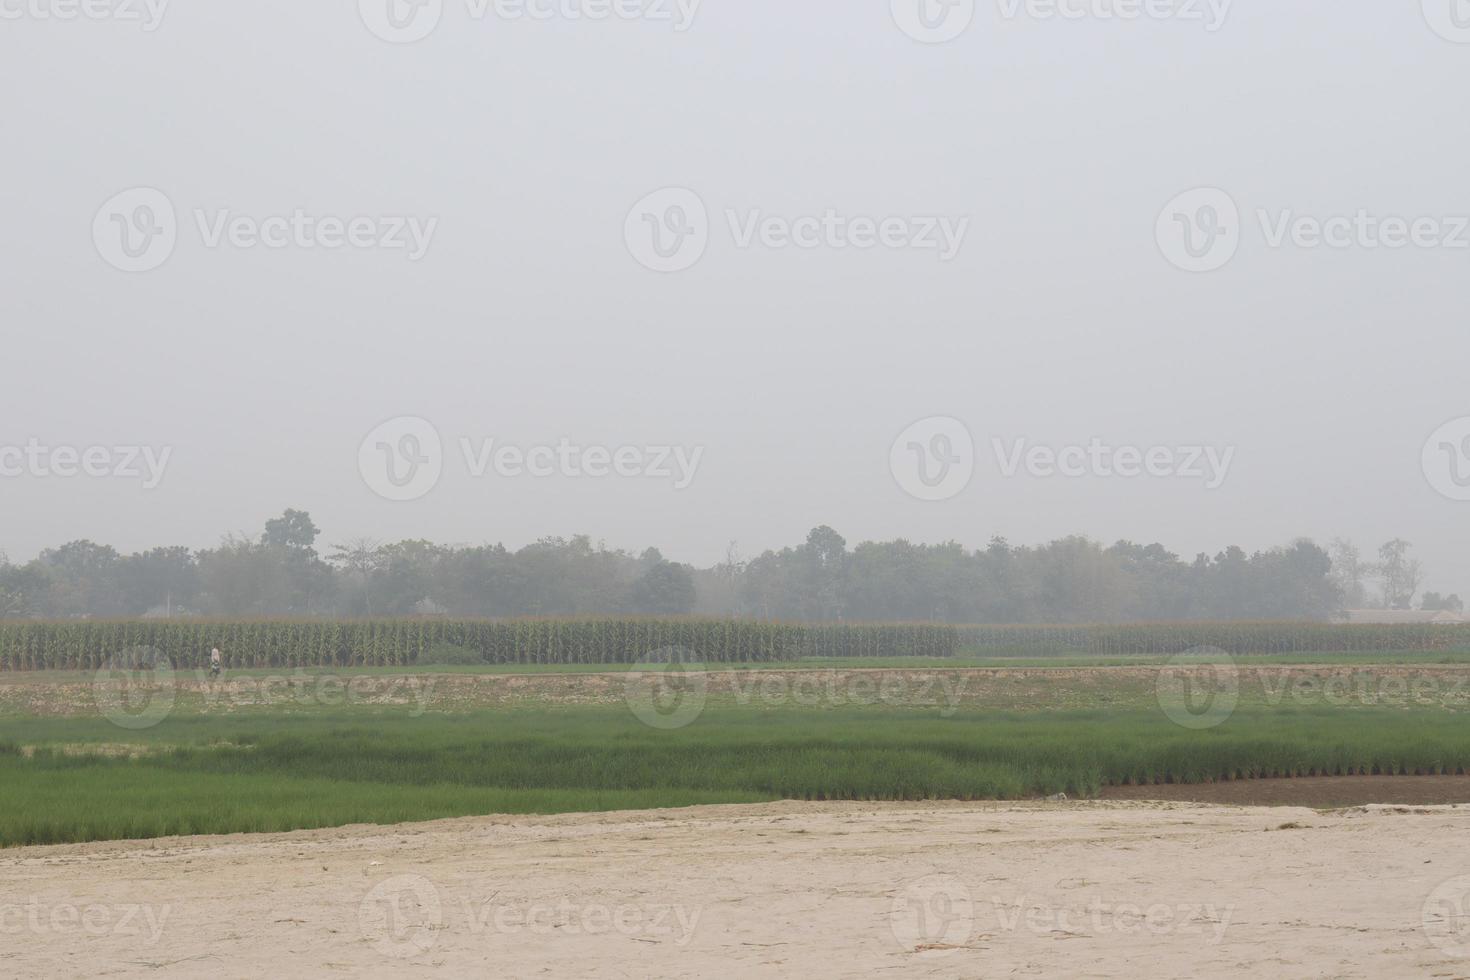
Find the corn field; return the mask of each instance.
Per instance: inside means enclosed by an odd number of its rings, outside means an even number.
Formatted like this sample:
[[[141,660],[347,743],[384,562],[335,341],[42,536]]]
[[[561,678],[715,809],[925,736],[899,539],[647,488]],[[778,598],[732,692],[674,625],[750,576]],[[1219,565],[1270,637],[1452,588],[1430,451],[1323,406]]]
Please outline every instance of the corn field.
[[[818,657],[836,658],[1118,656],[1166,656],[1209,646],[1237,655],[1378,652],[1470,652],[1470,625],[1346,625],[1307,623],[1175,623],[1119,626],[955,626],[939,624],[804,624],[684,618],[603,618],[494,621],[419,619],[360,621],[166,621],[0,622],[0,671],[50,669],[95,670],[120,653],[146,648],[160,652],[178,669],[206,666],[211,648],[219,647],[229,668],[378,666],[413,665],[430,649],[445,644],[470,651],[486,664],[617,664],[676,658],[703,663],[754,663]]]
[[[1470,652],[1470,624],[1358,625],[1300,622],[1217,622],[1209,623],[1162,623],[1096,626],[957,626],[957,648],[960,653],[999,657],[1054,656],[1170,656],[1199,648],[1216,648],[1234,655],[1271,655],[1324,653],[1419,652]]]
[[[238,668],[411,665],[442,643],[474,652],[485,664],[620,664],[675,659],[713,663],[785,661],[808,657],[949,657],[955,652],[956,632],[950,627],[928,624],[791,624],[728,620],[619,618],[494,621],[427,620],[336,621],[0,623],[0,670],[98,669],[120,653],[146,648],[160,652],[178,670],[205,666],[212,648],[220,648],[226,666]]]

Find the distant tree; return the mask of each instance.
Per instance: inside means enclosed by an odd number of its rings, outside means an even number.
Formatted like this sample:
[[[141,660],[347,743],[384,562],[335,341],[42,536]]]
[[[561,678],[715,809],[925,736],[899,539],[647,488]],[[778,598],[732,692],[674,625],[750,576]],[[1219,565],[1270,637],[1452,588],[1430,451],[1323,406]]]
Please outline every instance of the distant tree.
[[[42,552],[39,562],[45,575],[50,581],[45,593],[45,608],[38,611],[47,616],[66,617],[123,615],[125,611],[117,576],[120,557],[115,549],[86,540],[78,540]]]
[[[198,555],[201,601],[207,612],[223,615],[266,615],[299,616],[333,611],[336,580],[329,565],[320,560],[313,546],[319,531],[306,512],[287,509],[281,517],[267,521],[264,532],[256,542],[242,536],[227,537],[218,548]]]
[[[1379,548],[1379,562],[1376,568],[1382,582],[1382,595],[1384,606],[1390,609],[1410,609],[1414,598],[1423,580],[1423,571],[1419,561],[1408,556],[1411,543],[1401,539],[1393,539]]]
[[[295,552],[310,553],[311,557],[315,557],[313,546],[319,531],[308,513],[288,508],[281,517],[267,520],[261,543],[270,547],[280,547]]]
[[[337,568],[344,579],[344,589],[353,592],[361,603],[361,612],[370,617],[374,612],[372,598],[375,577],[385,566],[386,560],[381,543],[372,538],[360,537],[350,540],[344,544],[334,545],[326,560],[328,564]]]
[[[327,562],[317,557],[318,528],[305,511],[289,510],[266,523],[263,534],[228,537],[214,549],[159,548],[127,556],[90,541],[70,542],[20,566],[0,560],[0,616],[51,617],[138,615],[171,601],[194,612],[224,616],[368,615],[438,614],[493,617],[621,613],[746,615],[793,620],[899,620],[992,623],[1091,622],[1194,619],[1325,618],[1338,608],[1355,581],[1382,574],[1386,595],[1407,609],[1424,577],[1406,542],[1389,542],[1372,571],[1341,541],[1328,553],[1307,540],[1250,554],[1235,546],[1186,562],[1160,545],[1121,541],[1109,547],[1077,535],[1034,546],[1013,545],[999,535],[978,551],[954,542],[864,541],[852,548],[831,526],[817,526],[802,543],[744,560],[732,542],[723,562],[701,571],[668,560],[654,547],[632,554],[582,536],[544,538],[513,552],[498,544],[452,547],[418,539],[382,545],[364,537],[331,547]],[[1459,599],[1430,593],[1422,607],[1459,608]]]
[[[660,560],[646,564],[644,572],[632,585],[629,598],[630,612],[657,615],[681,615],[689,613],[694,607],[696,596],[692,571],[686,566]]]
[[[141,615],[159,606],[178,612],[191,611],[196,607],[199,588],[198,568],[193,553],[185,546],[155,548],[146,552],[125,557],[120,562],[118,580],[128,615]]]
[[[1464,603],[1456,593],[1444,596],[1436,592],[1426,592],[1421,601],[1421,610],[1428,611],[1447,611],[1459,614],[1464,612]]]
[[[1342,593],[1343,608],[1365,608],[1369,602],[1365,581],[1372,573],[1372,565],[1362,559],[1361,553],[1356,545],[1344,538],[1334,538],[1329,547],[1332,566],[1332,579]]]
[[[830,620],[842,617],[847,554],[845,539],[829,526],[823,525],[809,532],[805,545],[799,550],[804,568],[802,595],[806,613],[803,618],[818,620]]]

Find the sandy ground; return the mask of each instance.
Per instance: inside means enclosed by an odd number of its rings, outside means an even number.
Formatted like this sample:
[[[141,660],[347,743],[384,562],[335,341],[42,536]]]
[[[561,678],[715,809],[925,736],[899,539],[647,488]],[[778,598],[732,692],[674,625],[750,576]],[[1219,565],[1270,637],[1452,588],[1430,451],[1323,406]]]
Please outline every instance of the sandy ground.
[[[779,804],[614,814],[471,818],[402,826],[26,848],[0,852],[0,976],[153,976],[493,975],[506,977],[1195,976],[1468,977],[1470,961],[1470,807],[1369,807],[1343,811],[1140,802],[1053,804]]]

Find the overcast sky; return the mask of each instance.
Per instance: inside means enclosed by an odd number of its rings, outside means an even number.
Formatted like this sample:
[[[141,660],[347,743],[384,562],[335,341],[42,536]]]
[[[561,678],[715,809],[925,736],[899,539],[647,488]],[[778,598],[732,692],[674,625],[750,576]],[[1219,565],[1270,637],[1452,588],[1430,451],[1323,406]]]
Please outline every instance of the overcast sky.
[[[1071,0],[1072,19],[1012,0],[927,9],[878,0],[616,1],[637,19],[578,17],[452,0],[388,17],[387,0],[227,3],[92,0],[94,16],[62,21],[68,0],[0,0],[1,161],[0,318],[4,334],[0,545],[15,561],[79,536],[131,550],[170,542],[203,548],[293,506],[311,511],[328,543],[361,536],[517,545],[571,532],[708,565],[735,539],[747,557],[829,523],[849,538],[1037,542],[1069,533],[1160,542],[1185,555],[1346,535],[1368,550],[1394,535],[1413,541],[1436,589],[1470,592],[1470,468],[1454,419],[1470,416],[1470,245],[1465,100],[1470,66],[1470,10],[1439,3],[1152,1],[1132,20]],[[1309,222],[1336,219],[1335,246],[1317,242]],[[1036,446],[1062,455],[1075,477],[1052,471]],[[69,476],[68,446],[98,474]],[[508,444],[549,477],[518,473]]]

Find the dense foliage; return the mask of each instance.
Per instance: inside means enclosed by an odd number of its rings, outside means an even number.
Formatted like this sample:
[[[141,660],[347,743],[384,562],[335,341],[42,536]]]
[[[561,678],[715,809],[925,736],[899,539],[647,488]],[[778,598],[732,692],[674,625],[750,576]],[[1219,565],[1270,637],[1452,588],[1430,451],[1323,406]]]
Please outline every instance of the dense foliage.
[[[317,552],[318,530],[308,514],[291,510],[268,523],[259,539],[232,537],[215,549],[159,548],[129,556],[90,541],[73,541],[17,566],[0,559],[0,618],[63,619],[193,615],[220,618],[386,618],[426,614],[473,618],[699,615],[808,622],[1117,623],[1164,620],[1326,620],[1344,604],[1368,604],[1366,581],[1382,578],[1384,604],[1406,607],[1424,577],[1402,542],[1392,542],[1382,563],[1363,562],[1347,543],[1335,542],[1332,555],[1308,541],[1250,554],[1234,547],[1186,562],[1161,546],[1120,542],[1108,547],[1078,536],[1027,548],[996,539],[983,549],[893,541],[860,543],[853,548],[831,527],[814,528],[804,543],[743,561],[733,547],[724,562],[703,570],[670,561],[652,547],[637,555],[596,545],[588,537],[548,538],[514,551],[499,545],[451,547],[418,540],[386,544],[361,539]],[[1427,594],[1424,607],[1458,609],[1458,598]]]

